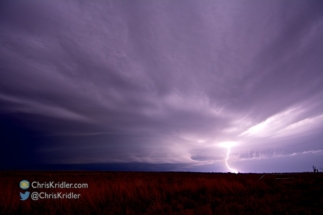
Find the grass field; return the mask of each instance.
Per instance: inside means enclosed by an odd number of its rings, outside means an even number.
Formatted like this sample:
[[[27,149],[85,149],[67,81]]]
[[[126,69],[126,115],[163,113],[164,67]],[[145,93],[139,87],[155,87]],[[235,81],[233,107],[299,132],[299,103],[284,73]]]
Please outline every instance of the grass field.
[[[31,172],[1,171],[0,176],[2,195],[0,195],[0,214],[285,214],[323,214],[323,174],[319,173],[269,174],[192,173],[188,172],[88,172],[84,171],[58,172]],[[35,192],[58,193],[56,192],[81,194],[79,199],[40,199],[36,201],[29,199],[21,202],[19,192],[26,192],[19,187],[20,180],[28,180],[31,184],[34,180],[42,183],[46,182],[87,183],[89,188],[77,189],[73,188],[37,189],[30,187],[26,191]]]

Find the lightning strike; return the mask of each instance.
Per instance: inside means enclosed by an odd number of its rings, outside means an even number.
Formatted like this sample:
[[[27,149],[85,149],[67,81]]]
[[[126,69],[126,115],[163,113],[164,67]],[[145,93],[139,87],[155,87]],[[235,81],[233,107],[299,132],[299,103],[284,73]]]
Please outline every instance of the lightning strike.
[[[223,142],[219,144],[219,146],[227,148],[227,154],[225,162],[226,165],[229,170],[234,173],[238,173],[238,171],[230,167],[228,163],[229,156],[230,152],[230,148],[238,143],[236,142]]]

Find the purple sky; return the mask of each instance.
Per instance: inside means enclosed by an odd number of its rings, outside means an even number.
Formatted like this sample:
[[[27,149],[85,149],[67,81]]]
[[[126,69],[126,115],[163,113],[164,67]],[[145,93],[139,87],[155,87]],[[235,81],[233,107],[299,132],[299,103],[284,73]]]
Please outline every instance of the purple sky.
[[[322,1],[149,1],[5,1],[0,2],[0,80],[1,160],[2,166],[12,166],[22,164],[94,164],[117,163],[149,165],[168,165],[168,170],[226,172],[234,169],[241,172],[311,171],[312,165],[323,166],[323,7]],[[228,145],[232,146],[227,159]],[[230,169],[226,166],[226,159]]]

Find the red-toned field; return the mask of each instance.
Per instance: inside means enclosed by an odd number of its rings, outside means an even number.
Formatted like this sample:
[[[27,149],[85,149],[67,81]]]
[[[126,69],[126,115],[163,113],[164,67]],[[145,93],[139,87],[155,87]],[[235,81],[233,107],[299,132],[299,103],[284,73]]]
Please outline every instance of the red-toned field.
[[[266,174],[235,174],[172,172],[88,172],[84,171],[58,172],[27,172],[1,171],[0,176],[1,192],[0,199],[0,214],[170,214],[285,214],[323,214],[323,173]],[[33,181],[44,182],[88,183],[88,188],[78,189],[72,188],[38,189],[30,187],[26,190],[21,189],[19,185],[21,180],[28,180],[31,185]],[[34,201],[30,197],[24,201],[20,201],[20,193],[25,191],[51,194],[55,192],[81,194],[78,199],[41,199]]]

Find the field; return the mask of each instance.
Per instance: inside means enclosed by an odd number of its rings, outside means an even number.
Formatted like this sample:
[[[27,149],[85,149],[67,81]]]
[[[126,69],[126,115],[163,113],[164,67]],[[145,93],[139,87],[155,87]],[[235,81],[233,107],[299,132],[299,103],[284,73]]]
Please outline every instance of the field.
[[[2,194],[0,198],[0,214],[170,214],[290,214],[323,214],[323,173],[260,174],[201,173],[179,172],[89,172],[83,171],[57,172],[34,172],[0,171],[0,179]],[[41,199],[34,201],[30,198],[21,202],[19,192],[26,192],[19,187],[20,180],[28,180],[30,184],[34,181],[41,183],[47,182],[88,183],[88,188],[79,189],[71,188],[38,189],[30,187],[26,190],[31,192],[62,193],[68,193],[81,194],[79,199]]]

